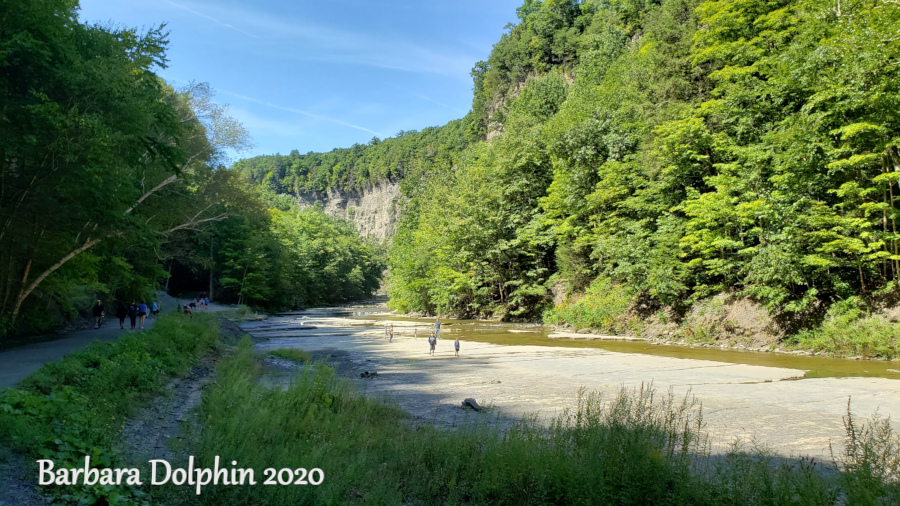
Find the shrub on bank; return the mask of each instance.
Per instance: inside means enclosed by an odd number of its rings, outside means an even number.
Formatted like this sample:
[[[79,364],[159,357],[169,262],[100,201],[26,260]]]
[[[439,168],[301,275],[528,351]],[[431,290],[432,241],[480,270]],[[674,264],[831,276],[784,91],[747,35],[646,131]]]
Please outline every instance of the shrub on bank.
[[[588,328],[608,332],[622,332],[631,324],[626,316],[633,298],[622,285],[615,284],[607,278],[599,277],[593,281],[584,294],[579,298],[559,304],[544,313],[543,318],[546,323],[552,325],[568,324],[578,329]]]
[[[881,315],[867,315],[862,309],[860,300],[855,297],[835,303],[829,311],[826,319],[820,327],[800,332],[791,338],[790,342],[794,347],[829,353],[836,356],[859,356],[863,358],[872,358],[893,359],[900,358],[900,332],[896,323]]]

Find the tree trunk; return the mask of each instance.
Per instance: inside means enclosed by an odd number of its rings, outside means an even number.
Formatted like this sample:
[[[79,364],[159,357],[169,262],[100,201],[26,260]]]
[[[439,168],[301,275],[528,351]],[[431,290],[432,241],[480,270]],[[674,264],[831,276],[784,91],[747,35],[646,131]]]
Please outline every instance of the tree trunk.
[[[209,280],[209,284],[208,297],[211,302],[214,298],[214,268],[213,243],[213,239],[211,236],[210,241],[210,257]]]
[[[92,239],[88,238],[83,245],[72,251],[63,257],[56,263],[51,266],[42,273],[33,281],[27,286],[22,289],[16,300],[14,308],[12,312],[12,318],[11,323],[15,323],[23,302],[43,280],[77,255],[99,243],[102,239]]]
[[[174,257],[169,261],[168,272],[169,276],[166,279],[165,290],[168,295],[169,292],[169,285],[171,278],[171,274],[174,263]]]

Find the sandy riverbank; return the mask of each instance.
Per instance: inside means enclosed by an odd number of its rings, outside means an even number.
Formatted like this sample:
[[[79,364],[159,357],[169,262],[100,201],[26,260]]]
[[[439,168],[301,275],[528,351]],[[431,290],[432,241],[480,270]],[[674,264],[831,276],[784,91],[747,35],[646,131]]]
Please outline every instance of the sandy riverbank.
[[[881,378],[824,378],[802,379],[804,370],[614,352],[591,348],[501,345],[462,340],[460,358],[453,357],[453,328],[448,326],[433,358],[429,356],[425,328],[419,323],[419,339],[411,337],[415,323],[402,318],[394,321],[395,333],[393,343],[384,338],[384,314],[373,320],[352,319],[316,309],[298,321],[292,316],[245,324],[245,330],[271,339],[256,346],[261,350],[289,347],[334,354],[343,368],[369,395],[390,397],[415,417],[449,425],[461,423],[464,417],[501,415],[516,418],[535,413],[545,420],[575,405],[579,389],[595,390],[613,395],[621,386],[638,387],[649,382],[662,391],[671,390],[680,396],[690,393],[700,400],[715,450],[724,450],[733,440],[755,440],[784,455],[806,455],[830,461],[829,441],[839,444],[844,433],[841,416],[845,415],[850,396],[855,416],[866,417],[878,410],[881,416],[900,415],[900,380]],[[468,414],[458,406],[466,396],[492,407],[488,413]],[[379,372],[376,379],[358,379],[358,373],[366,370]]]

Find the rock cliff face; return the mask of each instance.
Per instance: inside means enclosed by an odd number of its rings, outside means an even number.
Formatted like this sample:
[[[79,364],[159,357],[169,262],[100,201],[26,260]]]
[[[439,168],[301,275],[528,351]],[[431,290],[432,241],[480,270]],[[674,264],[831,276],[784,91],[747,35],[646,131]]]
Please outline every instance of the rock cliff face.
[[[384,181],[360,190],[349,190],[341,191],[333,189],[326,193],[320,192],[307,192],[296,195],[299,207],[314,206],[317,202],[322,204],[326,213],[332,216],[348,219],[356,224],[358,230],[362,236],[372,238],[380,242],[389,241],[396,231],[399,215],[399,203],[402,197],[399,182]]]

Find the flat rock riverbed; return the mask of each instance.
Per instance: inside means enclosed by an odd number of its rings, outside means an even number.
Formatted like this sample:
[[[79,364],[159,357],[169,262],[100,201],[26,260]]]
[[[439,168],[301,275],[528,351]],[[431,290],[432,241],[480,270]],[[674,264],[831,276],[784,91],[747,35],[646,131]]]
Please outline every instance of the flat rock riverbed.
[[[678,396],[693,395],[701,402],[714,453],[726,450],[733,441],[754,441],[783,456],[808,456],[830,462],[829,442],[841,449],[844,432],[842,417],[846,415],[849,398],[854,416],[861,420],[877,412],[883,417],[900,415],[900,379],[854,376],[805,378],[806,370],[738,363],[611,351],[600,348],[499,344],[462,339],[460,357],[454,357],[454,336],[464,334],[462,325],[444,324],[434,357],[429,355],[427,338],[432,320],[420,320],[392,315],[383,306],[372,305],[300,312],[241,325],[246,332],[270,339],[255,346],[261,352],[282,348],[298,348],[319,354],[332,354],[342,373],[354,380],[366,395],[391,398],[415,418],[449,426],[498,416],[513,420],[534,414],[543,422],[576,405],[579,390],[598,391],[611,399],[621,387],[638,388],[651,383],[662,395],[670,390]],[[489,408],[479,413],[468,412],[459,405],[467,397]],[[394,341],[386,339],[384,326],[394,323]],[[359,378],[363,371],[378,372],[375,378]]]

